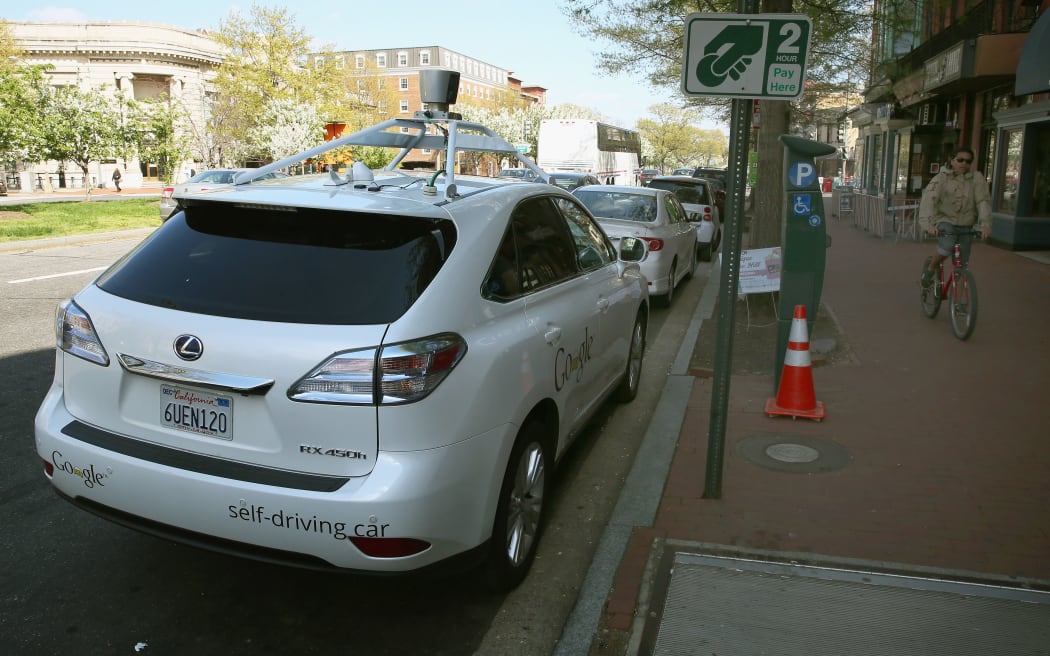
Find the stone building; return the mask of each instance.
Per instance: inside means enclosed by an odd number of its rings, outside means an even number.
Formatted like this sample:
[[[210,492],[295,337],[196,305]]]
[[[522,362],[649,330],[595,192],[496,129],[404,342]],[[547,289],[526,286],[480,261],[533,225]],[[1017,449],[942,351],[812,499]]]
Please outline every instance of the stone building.
[[[205,33],[175,26],[144,22],[120,21],[101,21],[81,23],[49,22],[9,22],[13,36],[22,51],[22,63],[28,65],[51,64],[54,68],[48,74],[52,85],[76,85],[84,89],[97,88],[135,100],[166,98],[179,104],[193,125],[205,125],[217,68],[223,60],[222,47]],[[92,163],[89,167],[90,180],[84,181],[79,167],[57,162],[26,163],[27,170],[20,172],[19,181],[23,189],[67,186],[76,188],[108,181],[114,167],[122,167],[124,186],[139,186],[146,182],[159,180],[156,164],[135,160],[126,162],[113,160]]]

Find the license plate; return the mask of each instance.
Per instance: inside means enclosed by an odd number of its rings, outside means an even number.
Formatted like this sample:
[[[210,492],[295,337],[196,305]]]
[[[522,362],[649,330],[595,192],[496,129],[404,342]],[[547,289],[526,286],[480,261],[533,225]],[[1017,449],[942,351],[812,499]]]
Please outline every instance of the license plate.
[[[160,421],[162,426],[227,440],[233,440],[233,398],[204,391],[167,385],[162,385],[160,393],[161,399],[161,412]]]

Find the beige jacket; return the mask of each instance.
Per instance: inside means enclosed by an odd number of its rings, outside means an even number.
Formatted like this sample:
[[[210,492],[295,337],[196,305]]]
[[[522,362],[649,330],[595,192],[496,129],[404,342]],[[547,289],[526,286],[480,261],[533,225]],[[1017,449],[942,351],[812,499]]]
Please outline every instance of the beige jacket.
[[[968,226],[976,224],[978,228],[990,227],[992,218],[989,188],[986,180],[980,172],[974,171],[958,174],[946,166],[929,183],[923,193],[920,204],[918,218],[920,227],[924,232],[938,223],[946,221],[958,226]]]

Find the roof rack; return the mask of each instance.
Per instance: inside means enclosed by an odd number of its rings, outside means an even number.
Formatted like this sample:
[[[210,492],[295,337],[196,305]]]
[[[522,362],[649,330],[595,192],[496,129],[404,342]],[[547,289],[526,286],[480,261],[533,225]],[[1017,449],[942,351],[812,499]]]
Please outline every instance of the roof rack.
[[[245,184],[263,174],[314,158],[336,148],[352,145],[397,148],[401,151],[383,170],[393,170],[412,149],[428,149],[445,152],[445,194],[448,199],[456,196],[455,175],[456,153],[468,151],[492,152],[512,155],[545,182],[549,181],[546,173],[530,158],[518,151],[516,147],[483,125],[462,120],[461,114],[446,111],[449,104],[440,100],[428,100],[426,87],[422,92],[428,109],[416,112],[412,118],[394,118],[324,143],[315,147],[237,176],[234,184]],[[421,78],[424,73],[443,75],[454,74],[455,88],[450,85],[448,78],[440,78],[442,85],[449,85],[452,102],[458,89],[458,73],[449,71],[421,71]],[[424,79],[420,85],[425,88],[428,81]],[[427,131],[432,125],[438,133]],[[354,181],[350,177],[342,183]]]

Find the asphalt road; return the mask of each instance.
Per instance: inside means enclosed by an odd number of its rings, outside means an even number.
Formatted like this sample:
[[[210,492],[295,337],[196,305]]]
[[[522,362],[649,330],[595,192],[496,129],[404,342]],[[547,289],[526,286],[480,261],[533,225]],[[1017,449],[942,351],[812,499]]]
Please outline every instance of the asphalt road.
[[[681,287],[671,309],[654,308],[641,393],[630,405],[608,404],[560,465],[545,536],[530,577],[514,592],[497,596],[485,590],[471,573],[437,579],[361,577],[286,568],[194,549],[136,533],[83,512],[60,500],[47,483],[34,447],[32,419],[54,375],[54,308],[137,242],[139,236],[0,253],[0,446],[4,452],[0,494],[0,639],[6,653],[21,655],[50,654],[309,654],[550,655],[572,609],[589,564],[657,402],[664,378],[702,291],[711,264],[702,264],[694,278]]]

